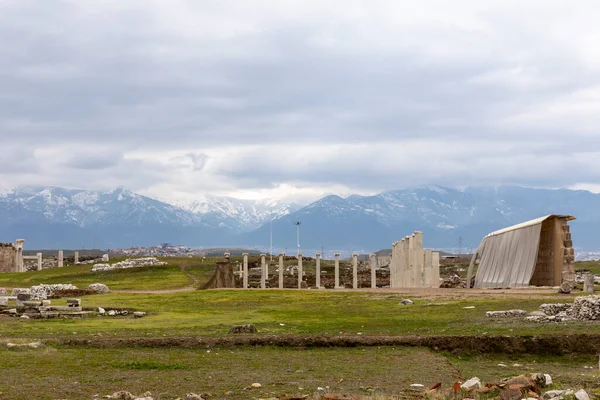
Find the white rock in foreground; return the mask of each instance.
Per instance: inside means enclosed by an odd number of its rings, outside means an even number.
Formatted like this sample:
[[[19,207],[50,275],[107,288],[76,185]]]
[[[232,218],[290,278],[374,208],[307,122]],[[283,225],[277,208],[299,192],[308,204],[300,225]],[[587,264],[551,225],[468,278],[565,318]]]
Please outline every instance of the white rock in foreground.
[[[470,389],[479,389],[482,387],[480,379],[477,377],[473,377],[461,385],[461,388],[469,390]]]

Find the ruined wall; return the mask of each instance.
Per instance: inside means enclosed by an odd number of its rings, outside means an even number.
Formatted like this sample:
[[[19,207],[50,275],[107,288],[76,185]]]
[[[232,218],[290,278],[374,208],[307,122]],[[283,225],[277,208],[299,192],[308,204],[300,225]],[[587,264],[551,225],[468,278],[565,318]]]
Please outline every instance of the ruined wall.
[[[16,266],[17,250],[12,244],[8,243],[0,243],[0,273],[5,272],[16,272]]]
[[[533,276],[531,280],[531,285],[540,286],[558,286],[565,282],[573,282],[575,277],[573,264],[574,260],[574,251],[570,232],[570,228],[566,219],[562,218],[552,218],[543,222],[541,232],[537,261]]]
[[[554,246],[554,223],[555,219],[548,219],[542,223],[539,247],[538,248],[538,252],[537,261],[531,281],[531,285],[538,286],[551,286],[560,285],[560,282],[556,283],[555,281]]]

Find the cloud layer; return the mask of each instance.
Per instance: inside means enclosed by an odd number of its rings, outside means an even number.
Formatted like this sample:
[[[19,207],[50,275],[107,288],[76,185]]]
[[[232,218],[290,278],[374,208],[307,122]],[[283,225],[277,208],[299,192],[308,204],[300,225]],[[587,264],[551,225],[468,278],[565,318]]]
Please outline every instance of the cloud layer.
[[[192,200],[203,193],[253,197],[291,197],[298,202],[327,193],[368,193],[428,183],[452,186],[514,184],[549,187],[599,188],[600,182],[600,49],[600,27],[596,22],[600,7],[595,1],[581,1],[575,8],[562,1],[377,1],[326,1],[258,0],[251,2],[162,0],[100,1],[0,1],[0,138],[2,142],[0,186],[32,184],[97,189],[121,186],[170,201]]]

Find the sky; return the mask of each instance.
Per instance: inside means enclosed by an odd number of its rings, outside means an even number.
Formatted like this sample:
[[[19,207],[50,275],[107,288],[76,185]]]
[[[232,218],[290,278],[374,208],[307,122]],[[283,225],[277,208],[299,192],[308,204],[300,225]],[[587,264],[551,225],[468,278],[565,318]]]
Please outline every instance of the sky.
[[[170,202],[189,202],[205,194],[252,198],[281,198],[301,203],[328,194],[365,194],[427,184],[456,187],[509,184],[553,188],[577,188],[600,192],[600,23],[600,2],[588,1],[440,0],[362,0],[188,0],[0,0],[0,190],[25,184],[109,191],[117,186]]]

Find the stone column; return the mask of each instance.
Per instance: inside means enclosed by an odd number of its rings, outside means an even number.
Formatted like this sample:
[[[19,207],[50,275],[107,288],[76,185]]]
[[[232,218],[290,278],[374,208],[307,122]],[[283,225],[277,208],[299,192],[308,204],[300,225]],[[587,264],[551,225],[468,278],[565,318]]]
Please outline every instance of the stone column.
[[[23,249],[25,240],[23,239],[17,239],[15,242],[16,253],[15,262],[15,271],[18,272],[25,272],[25,269],[23,257]]]
[[[372,253],[370,255],[371,279],[371,288],[374,289],[377,287],[376,284],[376,273],[377,259],[376,254]]]
[[[242,256],[243,256],[243,260],[242,273],[243,283],[242,287],[245,289],[248,289],[248,253],[243,253]]]
[[[358,287],[358,254],[354,253],[352,255],[353,276],[353,289],[357,289]]]
[[[37,258],[37,270],[40,271],[42,270],[43,266],[43,257],[42,253],[38,253],[36,254]]]
[[[322,254],[318,253],[316,255],[316,270],[315,274],[316,280],[316,285],[317,289],[319,289],[321,285],[321,272],[320,263],[321,255]]]
[[[262,254],[260,255],[261,259],[261,289],[265,289],[266,287],[266,258],[265,260],[266,255],[264,254]]]
[[[74,264],[79,264],[79,251],[74,251]]]
[[[411,257],[410,256],[410,237],[408,236],[403,239],[402,254],[402,272],[401,270],[402,278],[401,276],[402,282],[402,288],[406,288],[410,286],[410,261]]]
[[[283,289],[284,287],[284,280],[283,282],[284,274],[284,259],[283,261],[284,256],[283,254],[279,254],[279,289]]]
[[[432,275],[431,280],[432,284],[431,288],[439,288],[440,286],[440,253],[438,252],[433,252],[432,255]],[[469,286],[470,282],[468,282]]]
[[[423,283],[423,287],[430,288],[432,287],[433,265],[432,262],[433,253],[431,249],[424,249],[424,264]]]
[[[339,262],[340,253],[335,253],[334,255],[335,259],[335,263],[334,282],[334,289],[339,289],[340,287]]]
[[[303,274],[302,255],[303,254],[298,254],[298,289],[302,289]]]
[[[414,275],[414,287],[420,288],[424,287],[423,281],[424,263],[423,240],[423,236],[422,232],[417,231],[414,235],[415,235],[415,267],[413,277]]]
[[[64,266],[64,259],[63,250],[59,250],[58,253],[58,266],[59,268]]]
[[[583,291],[586,293],[594,293],[594,275],[590,273],[587,273],[584,277],[584,284]]]
[[[398,242],[394,242],[393,244],[392,242],[392,251],[390,255],[389,274],[390,284],[390,288],[392,288],[396,287],[397,283],[395,279],[396,275],[395,271],[397,270],[398,257],[397,250],[398,246]]]

